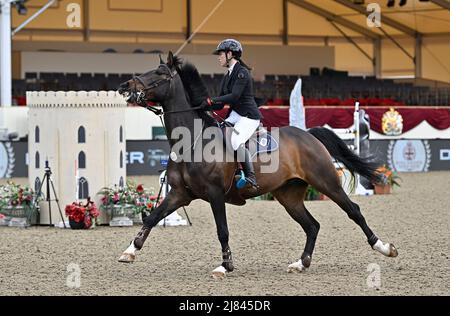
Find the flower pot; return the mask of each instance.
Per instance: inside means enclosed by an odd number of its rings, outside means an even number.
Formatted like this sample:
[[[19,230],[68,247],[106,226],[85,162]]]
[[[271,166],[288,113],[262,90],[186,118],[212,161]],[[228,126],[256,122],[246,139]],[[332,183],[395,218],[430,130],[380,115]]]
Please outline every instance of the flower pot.
[[[3,215],[7,217],[9,221],[8,226],[18,227],[22,227],[24,228],[33,225],[37,224],[37,218],[38,212],[33,208],[27,205],[17,205],[13,206],[7,206],[0,210]]]
[[[393,188],[389,185],[380,186],[382,185],[376,185],[375,184],[374,189],[376,195],[383,194],[391,194],[391,188]]]
[[[72,229],[76,230],[80,230],[85,229],[85,225],[84,221],[77,222],[71,219],[69,219],[69,224],[71,228]]]
[[[131,205],[126,204],[122,205],[121,204],[117,205],[113,205],[110,209],[111,209],[111,214],[113,218],[116,217],[130,217],[134,215],[133,208],[133,206]]]
[[[131,219],[135,225],[139,225],[143,224],[143,217],[142,213],[136,213],[138,214],[134,214],[131,218]]]
[[[110,207],[111,215],[110,227],[111,226],[123,227],[126,226],[133,226],[133,220],[129,218],[131,218],[134,216],[133,207],[132,205],[125,204],[123,205],[114,205]]]

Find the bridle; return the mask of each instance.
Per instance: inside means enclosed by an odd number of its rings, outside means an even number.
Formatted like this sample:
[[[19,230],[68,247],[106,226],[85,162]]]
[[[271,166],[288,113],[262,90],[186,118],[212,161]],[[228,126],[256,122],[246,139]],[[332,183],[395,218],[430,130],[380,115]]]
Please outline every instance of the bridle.
[[[168,72],[169,76],[165,78],[157,80],[149,85],[147,86],[143,80],[139,76],[135,76],[132,80],[138,81],[143,87],[143,89],[133,92],[136,93],[136,102],[139,106],[143,107],[157,115],[160,116],[167,114],[182,113],[194,111],[202,109],[202,107],[196,107],[185,110],[170,111],[164,112],[163,110],[154,108],[153,106],[148,106],[148,100],[146,96],[146,92],[150,90],[154,89],[165,84],[169,84],[169,88],[166,93],[165,98],[166,100],[171,88],[172,81],[178,74],[177,70],[172,71],[166,64],[161,64],[159,67],[165,68]]]
[[[148,100],[146,96],[146,92],[168,83],[170,85],[168,91],[167,89],[166,97],[170,90],[171,83],[175,76],[178,74],[176,70],[172,71],[166,64],[162,64],[158,67],[162,68],[160,67],[167,69],[169,76],[165,78],[157,80],[149,85],[146,85],[144,81],[142,80],[140,76],[136,76],[131,79],[137,81],[144,87],[140,90],[134,92],[137,94],[136,99],[136,103],[141,106],[146,107],[147,107],[147,104]]]

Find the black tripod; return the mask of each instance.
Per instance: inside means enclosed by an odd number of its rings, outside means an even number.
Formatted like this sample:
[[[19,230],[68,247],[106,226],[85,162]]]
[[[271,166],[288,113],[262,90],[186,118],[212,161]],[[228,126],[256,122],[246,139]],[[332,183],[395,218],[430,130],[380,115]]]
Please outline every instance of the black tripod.
[[[167,183],[167,169],[165,170],[159,170],[160,173],[166,171],[166,172],[163,178],[160,183],[160,189],[155,203],[154,204],[154,205],[158,205],[160,201],[162,196],[164,184],[165,186],[165,195],[166,197],[169,192],[169,184]],[[192,226],[192,223],[185,208],[186,207],[182,207],[184,211],[186,218],[190,226]],[[146,214],[142,213],[142,219],[144,220],[146,216],[149,216]],[[163,227],[166,227],[166,219],[164,219],[164,223]],[[167,166],[167,164],[160,163],[164,166]],[[155,208],[155,206],[152,207]]]
[[[51,177],[52,173],[49,164],[48,160],[46,160],[45,163],[45,173],[39,189],[37,193],[36,198],[35,205],[37,204],[37,200],[42,194],[42,188],[45,181],[46,185],[46,201],[48,202],[49,214],[49,226],[53,225],[52,224],[52,220],[51,203],[52,201],[50,197],[50,183],[52,188],[56,203],[58,207],[59,211],[64,227],[65,228],[67,228],[64,220],[62,212],[60,207],[58,198],[55,190],[53,181]]]
[[[169,192],[169,185],[167,179],[167,168],[166,170],[162,170],[161,172],[165,171],[165,173],[163,179],[161,180],[160,187],[161,185],[160,190],[157,198],[156,205],[158,204],[161,198],[162,192],[164,185],[165,185],[165,194],[166,198]],[[192,223],[184,206],[181,208],[183,208],[186,218],[190,226],[192,226]],[[166,227],[166,219],[164,219],[164,223],[163,227]]]

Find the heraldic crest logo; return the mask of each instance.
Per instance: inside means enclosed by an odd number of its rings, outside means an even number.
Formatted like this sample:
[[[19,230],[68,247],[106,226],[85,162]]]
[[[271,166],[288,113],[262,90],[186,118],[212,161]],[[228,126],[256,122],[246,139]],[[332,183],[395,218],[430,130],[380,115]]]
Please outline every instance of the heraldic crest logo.
[[[384,134],[388,136],[398,136],[402,134],[403,132],[403,117],[393,108],[392,108],[382,116],[382,129]]]
[[[397,141],[391,141],[388,148],[388,163],[390,168],[398,172],[425,172],[429,171],[432,156],[429,142],[425,140],[399,140]]]

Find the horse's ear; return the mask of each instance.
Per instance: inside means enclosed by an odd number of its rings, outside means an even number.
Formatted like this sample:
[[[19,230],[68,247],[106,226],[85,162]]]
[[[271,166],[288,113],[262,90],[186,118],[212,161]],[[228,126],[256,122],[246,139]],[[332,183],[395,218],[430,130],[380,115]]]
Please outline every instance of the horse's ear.
[[[164,62],[162,58],[161,54],[159,54],[160,64],[164,64]]]
[[[167,64],[171,69],[174,65],[174,56],[172,52],[173,51],[169,51],[167,62]]]

